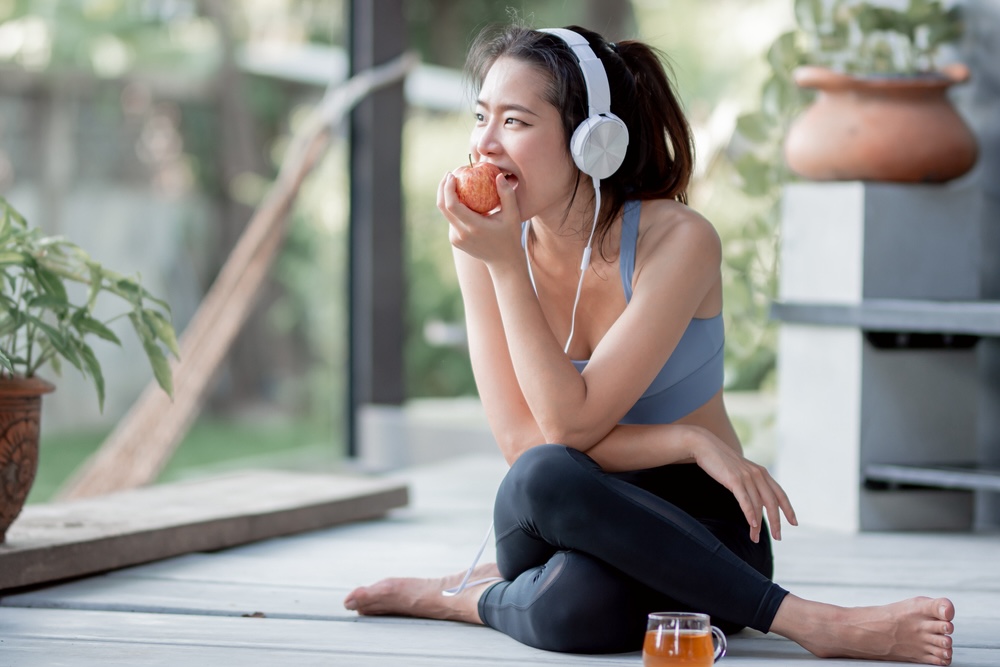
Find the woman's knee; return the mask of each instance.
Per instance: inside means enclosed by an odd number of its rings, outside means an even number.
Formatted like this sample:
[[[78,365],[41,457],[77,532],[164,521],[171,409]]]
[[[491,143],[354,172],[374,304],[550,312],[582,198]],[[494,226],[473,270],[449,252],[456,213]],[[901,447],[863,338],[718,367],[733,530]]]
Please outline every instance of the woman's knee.
[[[585,468],[589,462],[596,469],[600,469],[585,454],[564,445],[548,444],[534,447],[523,453],[511,467],[503,483],[502,490],[506,492],[510,500],[522,503],[527,503],[532,507],[552,508],[557,507],[564,501],[571,501],[579,498],[578,487],[581,483],[587,483],[589,475],[585,474]]]
[[[522,636],[517,638],[538,648],[567,653],[611,653],[637,650],[641,645],[644,628],[645,610],[641,605],[638,584],[612,568],[578,552],[560,552],[554,556],[546,566],[530,574],[530,583],[522,580],[512,585],[527,587],[520,591]]]

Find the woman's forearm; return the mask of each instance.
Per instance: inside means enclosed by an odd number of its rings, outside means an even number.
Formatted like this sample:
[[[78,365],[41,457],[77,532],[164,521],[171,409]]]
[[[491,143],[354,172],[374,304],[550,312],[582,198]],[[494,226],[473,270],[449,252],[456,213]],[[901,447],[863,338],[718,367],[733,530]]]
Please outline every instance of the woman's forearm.
[[[603,439],[592,447],[584,451],[608,472],[620,472],[643,469],[678,463],[695,463],[697,448],[704,445],[704,438],[700,435],[698,427],[679,424],[647,425],[626,425],[622,424],[617,426]]]
[[[546,439],[550,442],[562,442],[576,438],[568,432],[567,425],[578,422],[587,394],[585,383],[580,374],[567,359],[559,343],[552,334],[537,301],[533,296],[531,285],[524,267],[492,266],[490,270],[507,340],[511,361],[522,393]]]

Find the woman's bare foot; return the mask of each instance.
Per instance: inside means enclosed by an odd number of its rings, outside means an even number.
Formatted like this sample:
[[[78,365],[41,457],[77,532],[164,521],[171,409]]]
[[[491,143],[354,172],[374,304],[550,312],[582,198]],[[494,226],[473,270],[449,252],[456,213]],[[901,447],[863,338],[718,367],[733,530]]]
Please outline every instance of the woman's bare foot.
[[[483,584],[468,587],[458,594],[451,596],[443,596],[442,591],[458,586],[467,572],[463,572],[440,579],[392,578],[382,580],[370,586],[357,588],[344,599],[345,608],[356,611],[362,615],[399,615],[482,624],[478,611],[478,601],[487,586]],[[495,563],[479,565],[474,571],[470,581],[501,576]]]
[[[883,606],[846,608],[804,600],[789,594],[782,603],[772,624],[771,631],[791,639],[819,657],[842,657],[875,660],[889,660],[934,665],[950,665],[952,658],[952,638],[955,607],[947,598],[918,597]]]

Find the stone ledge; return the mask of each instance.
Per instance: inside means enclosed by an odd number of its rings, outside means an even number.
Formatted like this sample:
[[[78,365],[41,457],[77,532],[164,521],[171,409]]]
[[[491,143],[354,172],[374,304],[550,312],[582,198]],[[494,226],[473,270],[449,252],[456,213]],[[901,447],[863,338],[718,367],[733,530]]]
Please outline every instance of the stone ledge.
[[[250,471],[203,479],[155,486],[78,501],[27,506],[8,531],[6,542],[0,546],[0,591],[44,583],[106,571],[193,552],[216,550],[274,537],[318,529],[352,521],[375,518],[408,503],[408,487],[399,481],[334,475],[319,475],[272,471]]]

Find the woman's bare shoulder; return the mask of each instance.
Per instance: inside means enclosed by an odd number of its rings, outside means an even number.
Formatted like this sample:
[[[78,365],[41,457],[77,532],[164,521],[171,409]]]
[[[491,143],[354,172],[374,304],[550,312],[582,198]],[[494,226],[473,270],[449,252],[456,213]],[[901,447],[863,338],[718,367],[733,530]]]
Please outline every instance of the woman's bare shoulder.
[[[683,203],[672,200],[661,199],[644,201],[642,205],[637,253],[637,263],[665,254],[689,256],[692,261],[721,258],[721,241],[715,228],[710,221],[693,209]]]

